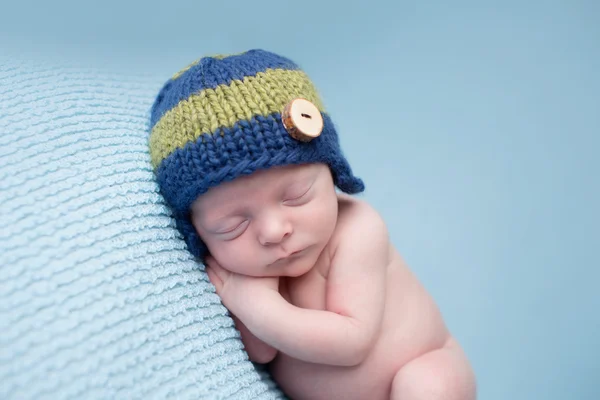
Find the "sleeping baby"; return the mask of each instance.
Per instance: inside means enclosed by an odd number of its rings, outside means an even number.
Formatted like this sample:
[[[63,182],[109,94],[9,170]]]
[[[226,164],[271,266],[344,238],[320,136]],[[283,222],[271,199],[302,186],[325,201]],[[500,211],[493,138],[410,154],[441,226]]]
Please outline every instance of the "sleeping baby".
[[[205,56],[174,75],[160,90],[151,112],[150,154],[160,188],[173,213],[190,252],[205,262],[207,274],[234,320],[251,361],[267,364],[272,376],[291,399],[329,399],[475,400],[476,380],[467,357],[446,326],[438,308],[390,242],[385,222],[369,204],[353,195],[364,191],[363,181],[355,176],[341,150],[336,130],[308,76],[293,61],[268,51],[252,50],[240,54]]]

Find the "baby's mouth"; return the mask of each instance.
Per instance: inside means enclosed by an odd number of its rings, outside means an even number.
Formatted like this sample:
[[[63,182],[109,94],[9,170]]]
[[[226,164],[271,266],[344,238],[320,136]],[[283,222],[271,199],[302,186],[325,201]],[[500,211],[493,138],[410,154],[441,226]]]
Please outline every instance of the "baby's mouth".
[[[269,266],[271,266],[283,263],[291,260],[297,257],[302,255],[305,252],[306,248],[297,251],[295,251],[289,254],[274,261],[273,263],[269,264]]]

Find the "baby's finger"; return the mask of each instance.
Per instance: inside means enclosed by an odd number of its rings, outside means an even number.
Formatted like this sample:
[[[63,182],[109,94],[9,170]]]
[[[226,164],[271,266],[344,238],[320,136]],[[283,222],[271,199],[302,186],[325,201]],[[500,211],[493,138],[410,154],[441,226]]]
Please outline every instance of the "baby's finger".
[[[221,279],[221,280],[226,281],[227,278],[229,274],[229,271],[225,269],[219,264],[217,262],[215,259],[209,256],[208,258],[207,256],[207,262],[208,266],[214,270],[214,272],[218,274]]]
[[[207,266],[205,269],[208,276],[211,282],[215,287],[218,293],[220,291],[223,285],[223,282],[215,272],[212,268]]]
[[[222,269],[222,268],[212,256],[206,256],[205,262],[205,266],[206,265],[216,270]]]
[[[205,258],[204,263],[205,265],[212,266],[215,264],[215,260],[212,256],[208,255]]]

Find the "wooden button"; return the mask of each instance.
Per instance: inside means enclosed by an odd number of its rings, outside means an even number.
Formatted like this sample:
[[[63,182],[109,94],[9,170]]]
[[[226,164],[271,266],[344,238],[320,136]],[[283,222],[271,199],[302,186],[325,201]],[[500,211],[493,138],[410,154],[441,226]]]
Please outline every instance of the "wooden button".
[[[323,127],[323,119],[321,113],[315,105],[306,99],[300,98],[296,98],[288,103],[284,109],[282,119],[284,126],[288,132],[294,139],[305,142],[309,142],[321,134]]]

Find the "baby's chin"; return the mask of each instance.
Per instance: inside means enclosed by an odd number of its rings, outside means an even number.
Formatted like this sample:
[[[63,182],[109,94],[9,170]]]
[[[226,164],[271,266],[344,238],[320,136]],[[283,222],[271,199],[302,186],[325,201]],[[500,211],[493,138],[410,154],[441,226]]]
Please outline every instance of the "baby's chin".
[[[308,273],[312,268],[302,267],[297,267],[293,268],[290,268],[279,271],[274,276],[282,277],[297,278],[302,276]]]
[[[292,268],[283,268],[270,271],[265,271],[260,273],[256,273],[248,274],[246,275],[258,278],[275,278],[273,277],[282,278],[296,278],[304,275],[309,272],[311,268],[301,267],[294,267]]]
[[[309,271],[288,271],[290,272],[285,271],[285,272],[278,273],[262,274],[248,274],[248,277],[249,276],[257,278],[296,278],[306,274]]]
[[[221,267],[231,272],[257,278],[268,278],[283,277],[296,278],[306,274],[311,270],[314,264],[313,260],[299,259],[294,260],[290,263],[286,263],[282,265],[256,266],[247,265],[243,266],[232,260],[222,260],[222,262],[217,261]]]

